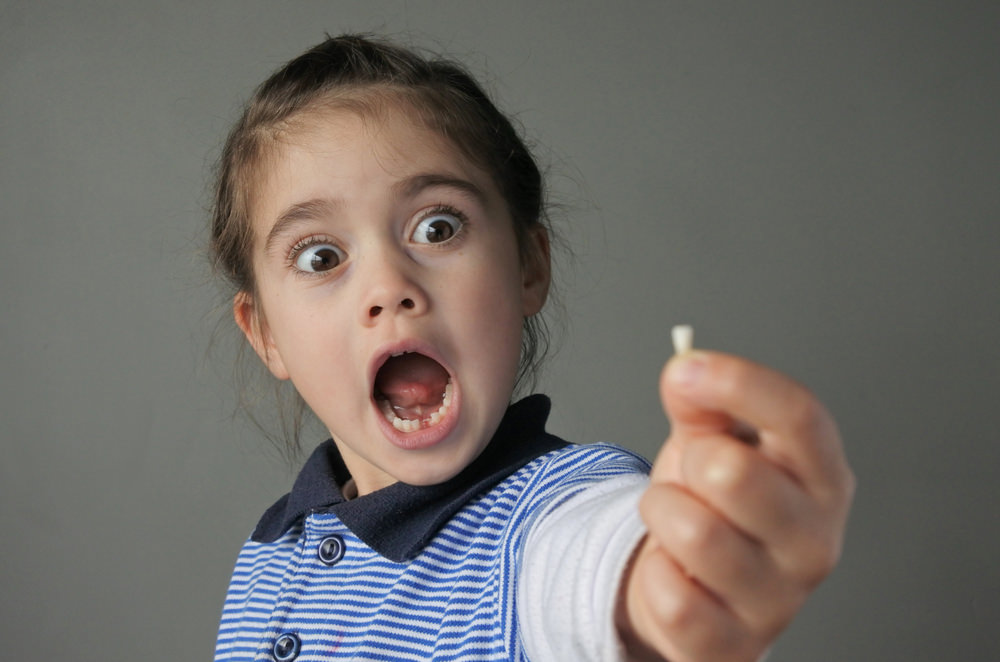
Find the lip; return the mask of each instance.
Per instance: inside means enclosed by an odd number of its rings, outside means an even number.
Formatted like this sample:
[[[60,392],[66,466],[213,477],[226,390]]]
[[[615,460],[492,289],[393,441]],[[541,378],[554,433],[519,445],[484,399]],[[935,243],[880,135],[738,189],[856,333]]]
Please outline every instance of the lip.
[[[368,383],[371,406],[378,425],[386,439],[395,446],[404,450],[422,450],[436,445],[449,436],[456,426],[461,408],[461,389],[454,373],[442,356],[427,342],[417,339],[406,339],[381,346],[373,355],[368,372]],[[451,403],[445,416],[435,425],[410,432],[401,432],[385,419],[374,397],[374,384],[379,369],[394,355],[408,352],[419,353],[438,362],[448,374],[452,386]]]

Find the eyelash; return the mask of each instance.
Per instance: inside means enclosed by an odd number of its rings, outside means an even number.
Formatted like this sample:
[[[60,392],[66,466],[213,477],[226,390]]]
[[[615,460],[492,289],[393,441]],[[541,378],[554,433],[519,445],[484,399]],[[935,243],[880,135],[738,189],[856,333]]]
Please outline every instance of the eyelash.
[[[440,204],[432,207],[419,215],[413,228],[410,232],[411,234],[421,222],[436,215],[442,214],[451,216],[459,221],[459,226],[454,235],[443,242],[437,243],[425,244],[429,247],[435,249],[443,249],[446,247],[452,247],[464,238],[469,226],[469,218],[465,213],[450,205],[446,204]]]
[[[440,214],[450,215],[459,221],[459,227],[453,236],[443,242],[423,244],[429,248],[438,250],[453,246],[464,238],[469,224],[469,218],[464,212],[448,204],[438,204],[426,210],[417,217],[416,223],[410,232],[411,234],[420,223],[427,219]],[[299,276],[307,278],[316,278],[325,276],[330,272],[309,272],[296,268],[296,261],[303,252],[313,246],[330,244],[339,248],[338,243],[331,237],[324,235],[313,235],[297,241],[291,248],[286,260],[288,266]]]
[[[287,265],[296,275],[307,278],[315,278],[327,275],[327,272],[310,272],[301,270],[296,267],[296,263],[301,254],[306,250],[311,247],[319,245],[331,245],[340,248],[338,244],[333,238],[323,235],[312,235],[296,242],[290,250],[286,259]]]

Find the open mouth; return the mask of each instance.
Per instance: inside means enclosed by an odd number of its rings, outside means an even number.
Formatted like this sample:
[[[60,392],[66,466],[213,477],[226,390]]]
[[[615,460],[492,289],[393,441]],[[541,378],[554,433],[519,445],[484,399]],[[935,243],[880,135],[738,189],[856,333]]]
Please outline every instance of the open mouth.
[[[392,356],[379,368],[375,379],[373,396],[382,414],[395,429],[401,432],[412,432],[438,424],[446,415],[452,401],[452,384],[448,371],[436,360],[417,352],[404,352]]]

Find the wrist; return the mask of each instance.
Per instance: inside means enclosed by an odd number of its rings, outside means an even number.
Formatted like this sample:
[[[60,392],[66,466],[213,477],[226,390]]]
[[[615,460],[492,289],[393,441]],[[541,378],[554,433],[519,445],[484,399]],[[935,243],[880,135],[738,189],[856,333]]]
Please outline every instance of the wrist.
[[[629,607],[629,595],[632,584],[632,571],[636,560],[647,543],[647,537],[643,537],[636,546],[623,572],[616,601],[614,619],[617,632],[623,653],[623,659],[627,662],[667,662],[659,653],[645,643],[633,626],[633,619]]]

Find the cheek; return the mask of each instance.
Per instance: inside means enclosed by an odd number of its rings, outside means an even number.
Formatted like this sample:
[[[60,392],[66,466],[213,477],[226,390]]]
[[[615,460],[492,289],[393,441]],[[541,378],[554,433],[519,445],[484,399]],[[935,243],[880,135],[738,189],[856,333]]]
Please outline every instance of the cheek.
[[[296,384],[326,380],[331,375],[343,375],[346,371],[348,358],[353,355],[349,345],[350,337],[342,316],[331,306],[319,306],[315,303],[292,297],[274,297],[269,308],[273,313],[272,338]]]
[[[520,353],[523,318],[520,291],[520,271],[508,268],[504,270],[492,269],[480,279],[469,279],[462,293],[463,300],[467,302],[465,314],[474,324],[473,333],[482,341],[483,349],[498,363],[511,363],[511,375],[515,372]]]

